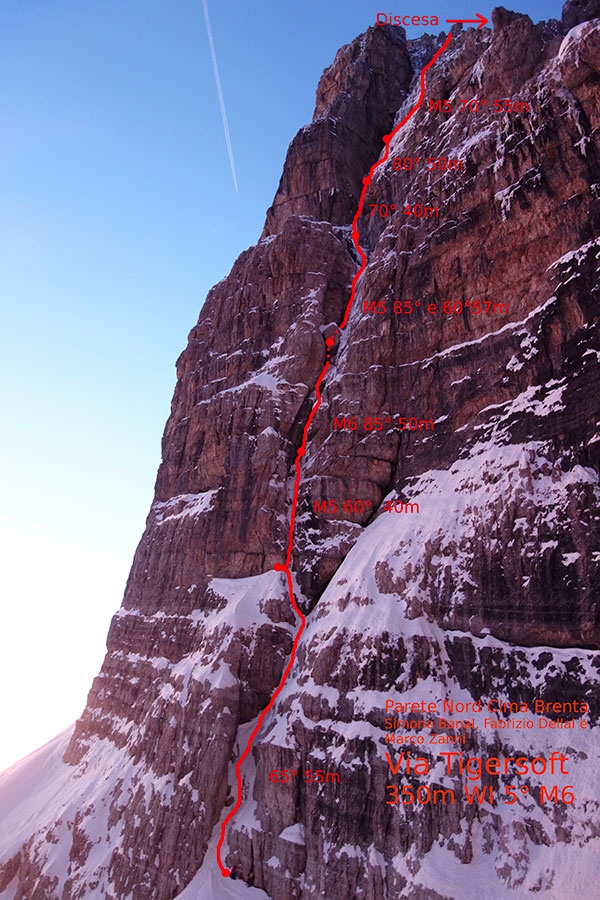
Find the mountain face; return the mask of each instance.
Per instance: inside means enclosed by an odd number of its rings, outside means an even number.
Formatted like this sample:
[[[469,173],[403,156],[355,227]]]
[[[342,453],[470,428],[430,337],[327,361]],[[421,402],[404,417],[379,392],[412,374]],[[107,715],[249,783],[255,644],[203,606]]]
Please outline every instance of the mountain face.
[[[490,29],[453,29],[451,43],[426,73],[423,103],[390,140],[388,160],[373,171],[357,226],[366,264],[306,438],[293,537],[292,569],[295,598],[307,619],[291,671],[242,766],[242,805],[224,833],[223,862],[245,876],[253,869],[256,888],[240,894],[290,900],[498,898],[593,898],[597,897],[599,746],[600,395],[598,338],[600,227],[600,6],[568,2],[561,21],[533,24],[528,17],[496,8]],[[6,900],[163,900],[237,896],[237,887],[216,870],[215,847],[221,821],[238,795],[233,767],[283,675],[298,628],[284,572],[296,462],[326,354],[321,328],[342,321],[361,260],[351,231],[366,176],[384,151],[383,140],[419,101],[421,73],[446,36],[407,41],[403,29],[381,25],[341,49],[319,83],[313,121],[293,139],[261,239],[210,292],[180,358],[154,498],[122,603],[109,631],[106,658],[75,728],[0,778],[0,897]]]

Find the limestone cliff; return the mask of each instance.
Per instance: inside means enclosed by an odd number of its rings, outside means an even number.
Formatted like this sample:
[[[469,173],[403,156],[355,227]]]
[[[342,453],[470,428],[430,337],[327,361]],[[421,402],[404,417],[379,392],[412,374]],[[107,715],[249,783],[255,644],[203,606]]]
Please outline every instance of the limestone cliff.
[[[373,177],[358,228],[367,263],[307,441],[294,537],[293,568],[297,599],[308,617],[295,665],[244,766],[243,806],[227,831],[225,857],[275,900],[369,900],[503,897],[594,898],[600,815],[597,809],[599,743],[595,726],[599,702],[600,416],[598,324],[600,232],[600,8],[569,0],[561,22],[537,23],[499,7],[489,29],[454,30],[451,43],[427,74],[424,103],[391,140],[388,160]],[[152,505],[123,600],[108,635],[107,654],[76,728],[58,744],[0,778],[0,896],[14,900],[161,900],[232,895],[214,864],[215,835],[235,792],[232,766],[281,678],[297,628],[283,574],[273,569],[286,557],[294,464],[325,357],[321,326],[342,320],[359,260],[350,231],[366,174],[383,150],[382,140],[417,102],[421,72],[444,38],[407,41],[402,28],[374,27],[342,49],[319,83],[314,119],[293,140],[261,238],[209,294],[177,365],[177,383]],[[426,760],[429,772],[416,778],[390,772],[408,746],[391,744],[385,722],[388,699],[469,709],[473,727],[427,726],[425,714],[405,733],[465,737],[461,745],[410,745],[410,753]],[[481,785],[494,788],[495,802],[467,802],[474,781],[441,754],[455,750],[479,759],[569,757],[569,778],[544,773],[547,791],[573,786],[574,802],[542,802],[539,774],[485,773]],[[454,800],[389,804],[388,785],[454,792]],[[590,712],[534,714],[536,702],[589,704]],[[510,703],[531,725],[516,729],[496,708]],[[332,775],[322,784],[302,777],[319,769]],[[13,785],[34,785],[24,800]],[[298,771],[285,782],[271,773]]]

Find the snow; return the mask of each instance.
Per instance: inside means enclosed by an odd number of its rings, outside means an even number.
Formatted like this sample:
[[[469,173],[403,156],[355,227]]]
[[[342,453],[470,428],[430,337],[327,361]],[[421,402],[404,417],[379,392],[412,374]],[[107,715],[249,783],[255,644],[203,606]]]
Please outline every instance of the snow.
[[[227,603],[220,612],[211,614],[211,621],[230,626],[235,630],[254,627],[261,622],[272,622],[262,611],[264,601],[271,599],[287,599],[287,584],[282,573],[271,570],[259,575],[236,579],[210,578],[209,587],[217,594],[225,599]],[[291,631],[291,626],[282,623],[279,627],[286,627]],[[196,615],[201,618],[203,612]]]
[[[250,888],[242,879],[232,880],[223,876],[215,863],[211,865],[211,859],[214,855],[214,848],[209,847],[204,864],[189,884],[177,896],[177,900],[261,900],[269,900],[268,894],[258,888]]]
[[[51,741],[32,753],[0,775],[0,809],[10,811],[4,813],[0,821],[0,843],[3,849],[3,858],[7,859],[19,849],[23,830],[28,828],[31,821],[37,821],[42,813],[52,807],[59,800],[65,777],[73,770],[61,761],[74,729],[72,724]]]
[[[547,271],[557,266],[573,262],[577,265],[584,259],[592,248],[597,248],[596,256],[600,256],[600,236],[582,245],[575,250],[566,253],[556,260],[548,267]]]
[[[284,829],[279,836],[279,838],[298,845],[304,846],[306,843],[306,834],[304,825],[301,823],[297,823]]]
[[[558,841],[552,843],[551,864],[546,849],[529,843],[527,857],[521,861],[522,871],[518,867],[518,854],[522,846],[515,840],[511,821],[517,811],[510,807],[504,811],[507,822],[502,829],[506,850],[491,861],[484,849],[485,837],[484,832],[485,824],[491,817],[480,813],[481,825],[475,825],[475,838],[472,858],[467,867],[446,847],[435,844],[420,862],[418,875],[411,874],[411,884],[439,892],[441,887],[445,896],[466,897],[470,900],[519,900],[523,897],[540,895],[554,898],[592,898],[589,891],[590,875],[588,850],[575,844]],[[496,872],[504,864],[512,869],[514,888],[490,876],[491,864],[496,864]],[[395,865],[402,871],[405,860],[398,854]],[[464,891],[468,883],[468,895]]]
[[[62,758],[73,732],[73,726],[0,776],[0,808],[7,810],[0,824],[0,843],[3,849],[2,861],[9,859],[30,837],[36,826],[42,827],[45,840],[40,846],[42,870],[50,873],[57,881],[55,889],[60,897],[69,872],[73,823],[77,811],[84,809],[89,813],[79,828],[91,845],[86,864],[89,868],[104,873],[99,885],[100,896],[111,894],[110,877],[106,875],[112,851],[120,846],[122,825],[110,815],[121,796],[131,796],[133,769],[126,751],[117,749],[109,740],[97,740],[86,756],[86,764],[77,768],[64,763]],[[154,790],[163,791],[162,779],[141,773],[137,780],[150,779]],[[0,896],[4,900],[11,895],[4,892]]]
[[[202,625],[202,641],[197,650],[187,654],[176,663],[152,657],[147,659],[138,655],[128,654],[130,661],[141,661],[168,670],[165,681],[151,707],[154,715],[161,715],[166,703],[183,706],[187,701],[191,681],[204,682],[210,686],[210,693],[238,685],[237,681],[224,657],[231,641],[243,631],[248,632],[251,642],[256,631],[262,624],[274,625],[263,609],[266,602],[272,599],[287,601],[287,586],[281,573],[270,571],[261,575],[238,579],[211,578],[208,583],[208,588],[225,601],[219,609],[197,610],[184,618]],[[219,646],[219,654],[207,653],[206,645]],[[278,622],[277,628],[293,632],[292,625]]]
[[[189,772],[176,780],[172,773],[160,776],[133,760],[129,748],[136,739],[136,725],[115,715],[107,716],[111,735],[126,735],[127,745],[119,748],[109,739],[94,738],[79,765],[71,766],[61,760],[73,732],[72,727],[0,777],[0,809],[7,810],[0,821],[1,864],[11,858],[33,835],[41,869],[57,880],[57,893],[61,894],[70,870],[70,857],[75,831],[90,848],[80,878],[95,880],[99,897],[114,894],[110,863],[113,853],[122,851],[124,818],[118,813],[135,799],[144,806],[170,806],[175,792],[188,788],[199,816],[204,809],[197,792],[191,789]],[[202,624],[203,645],[175,663],[138,654],[115,653],[115,662],[127,659],[127,665],[149,665],[162,675],[156,694],[149,698],[148,716],[159,717],[166,728],[178,729],[192,679],[205,682],[208,707],[217,691],[238,684],[225,658],[229,643],[240,630],[249,631],[251,643],[256,629],[263,623],[274,624],[264,610],[269,600],[287,601],[287,584],[283,574],[271,571],[262,575],[240,579],[210,579],[209,588],[226,601],[220,608],[205,612],[197,611],[185,618]],[[225,880],[209,861],[185,896],[228,900],[237,896],[252,897],[246,885]],[[250,831],[258,826],[253,801],[246,803],[238,818],[238,825]],[[243,773],[246,801],[254,776],[254,757],[247,759]],[[255,722],[238,728],[238,741],[245,740]],[[0,900],[10,900],[15,888],[13,883],[0,894]],[[293,626],[284,621],[275,627],[295,633]],[[151,619],[132,609],[122,614]],[[219,649],[217,654],[206,650],[205,641]],[[85,809],[85,817],[77,824],[76,815]],[[157,613],[157,620],[173,618]],[[222,715],[232,715],[228,709],[222,709]],[[266,896],[261,891],[253,896]]]
[[[428,637],[436,668],[412,688],[399,672],[396,696],[407,702],[436,701],[440,710],[444,699],[467,702],[474,699],[454,681],[447,649],[449,634],[426,611],[425,564],[430,581],[451,573],[457,602],[469,584],[472,529],[500,504],[528,512],[552,529],[569,506],[569,495],[588,486],[599,493],[597,472],[579,465],[564,473],[558,461],[551,462],[543,441],[504,445],[489,439],[471,448],[447,470],[434,470],[412,480],[405,492],[407,500],[420,503],[420,515],[379,514],[363,531],[325,591],[301,638],[297,663],[260,740],[301,752],[294,737],[300,731],[327,736],[326,764],[349,778],[354,770],[370,768],[369,750],[358,757],[350,750],[358,739],[385,752],[382,729],[371,721],[375,709],[383,713],[390,691],[365,690],[361,685],[347,691],[345,699],[352,704],[352,721],[338,720],[333,690],[339,667],[348,658],[361,669],[368,663],[374,642],[387,631],[393,642]],[[600,762],[596,736],[590,729],[564,730],[542,726],[547,720],[531,712],[526,715],[536,724],[531,730],[491,729],[484,720],[505,721],[485,708],[473,718],[482,755],[522,755],[548,759],[554,750],[568,757],[568,776],[532,775],[518,782],[534,793],[543,783],[547,790],[573,785],[575,800],[558,820],[553,802],[540,805],[530,796],[520,796],[514,806],[504,804],[506,786],[515,778],[500,778],[494,805],[483,803],[475,819],[448,843],[435,843],[430,852],[395,857],[394,868],[410,877],[410,884],[459,898],[469,883],[469,900],[500,900],[533,894],[554,898],[570,896],[569,866],[578,866],[577,889],[583,897],[590,874],[595,871],[597,854],[591,836],[600,826],[595,797],[600,789]],[[597,681],[593,653],[579,648],[514,647],[481,629],[481,637],[453,628],[450,639],[471,641],[479,661],[486,650],[500,651],[507,660],[517,651],[522,676],[539,696],[548,679],[568,672],[577,662],[585,679]],[[565,382],[553,381],[542,387],[530,387],[512,402],[495,407],[494,433],[499,440],[509,417],[519,409],[542,416],[561,405]],[[442,758],[434,759],[428,781],[458,790],[456,780],[446,774]],[[322,699],[318,723],[303,714],[302,696]],[[514,518],[512,535],[524,534],[536,527],[523,515]],[[320,673],[318,684],[310,674],[318,658],[332,658],[330,671]],[[539,828],[553,847],[552,854],[528,835],[531,827]],[[472,843],[473,860],[466,867],[458,857],[458,849]],[[391,586],[383,590],[378,580],[378,568],[385,565]],[[563,553],[563,565],[572,567],[580,556],[576,553]],[[411,599],[421,600],[424,612],[416,615],[409,609]],[[509,700],[503,689],[491,690],[500,703]],[[326,854],[348,852],[330,843]],[[558,546],[558,541],[546,541],[539,552]],[[376,854],[368,857],[374,867],[384,866]],[[548,654],[552,662],[536,666],[542,654]],[[498,539],[494,529],[486,539]],[[313,746],[312,759],[320,755]]]
[[[18,886],[18,879],[16,875],[7,886],[3,892],[0,892],[0,897],[4,900],[14,900],[17,894]]]
[[[483,343],[504,333],[509,333],[523,327],[541,313],[549,309],[556,301],[556,296],[551,296],[546,301],[526,315],[524,319],[517,322],[509,322],[497,330],[489,332],[476,339],[455,344],[444,349],[427,358],[400,364],[396,368],[410,368],[416,366],[427,367],[433,364],[440,358],[451,355],[465,348]],[[535,344],[535,339],[527,334],[522,345],[527,341],[531,345]],[[530,353],[538,353],[537,348]]]
[[[578,44],[584,31],[590,30],[590,21],[584,21],[572,27],[564,38],[560,46],[558,53],[558,60],[564,59],[572,46]]]
[[[524,363],[520,362],[517,357],[513,355],[506,365],[506,369],[510,371],[518,371],[523,367]]]
[[[203,864],[192,880],[181,893],[177,895],[177,900],[262,900],[269,900],[268,895],[260,889],[255,887],[251,888],[242,879],[232,880],[222,875],[216,860],[216,849],[221,827],[219,822],[214,830],[212,838],[207,849]],[[276,869],[277,859],[275,863],[272,867]],[[242,877],[248,874],[241,872]]]
[[[189,516],[196,516],[211,509],[213,499],[218,490],[211,490],[206,492],[195,494],[185,494],[177,495],[165,502],[155,502],[150,510],[156,514],[155,524],[161,525],[168,521],[171,521]]]
[[[566,106],[566,117],[575,127],[580,135],[580,140],[574,144],[579,150],[584,158],[587,154],[587,146],[590,142],[590,137],[586,132],[585,126],[579,105],[571,92],[562,83],[556,75],[556,79],[553,85],[554,93],[563,100]]]
[[[532,385],[513,399],[502,404],[486,407],[481,410],[482,414],[491,410],[503,410],[505,418],[523,412],[538,416],[544,417],[563,409],[562,395],[567,388],[566,382],[551,381],[543,385]],[[538,397],[539,393],[543,396]]]
[[[502,221],[506,221],[512,207],[514,198],[519,191],[523,192],[532,189],[541,184],[542,176],[540,172],[534,169],[530,169],[524,173],[518,181],[513,183],[504,189],[497,191],[493,198],[500,203]]]

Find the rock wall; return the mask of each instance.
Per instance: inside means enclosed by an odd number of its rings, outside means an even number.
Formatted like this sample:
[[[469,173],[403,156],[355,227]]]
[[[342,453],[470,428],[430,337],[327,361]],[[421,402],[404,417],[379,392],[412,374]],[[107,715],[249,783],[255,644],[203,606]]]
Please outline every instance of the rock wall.
[[[228,830],[225,858],[277,900],[471,897],[588,896],[599,823],[594,794],[598,748],[594,728],[539,731],[485,730],[485,702],[588,701],[592,727],[598,710],[599,410],[598,391],[599,117],[600,24],[594,4],[569,3],[562,22],[533,24],[528,17],[497,8],[492,29],[456,30],[449,48],[428,74],[424,104],[392,140],[389,162],[374,177],[358,230],[368,262],[311,430],[303,465],[292,559],[298,599],[308,616],[296,663],[244,769],[244,805]],[[320,327],[342,318],[358,263],[350,229],[365,175],[382,150],[381,138],[416,104],[420,71],[442,41],[430,36],[407,42],[402,28],[372,28],[340,51],[319,84],[314,120],[295,137],[261,238],[209,294],[177,365],[178,378],[152,505],[123,600],[108,635],[107,656],[59,765],[53,791],[33,821],[11,800],[0,845],[0,892],[16,886],[12,900],[68,900],[99,896],[122,900],[172,900],[198,872],[218,822],[234,800],[233,764],[280,679],[297,629],[283,575],[272,569],[286,557],[293,464],[326,355]],[[576,801],[567,807],[533,800],[537,782],[515,805],[467,803],[464,773],[444,772],[442,747],[418,748],[430,771],[422,783],[455,792],[455,803],[400,806],[385,803],[391,765],[402,749],[386,741],[385,700],[389,697],[484,704],[460,750],[481,756],[565,752],[572,762]],[[329,772],[326,782],[273,781],[271,772],[285,770]],[[511,782],[508,774],[483,781],[501,794]],[[414,418],[418,426],[399,431],[397,417]],[[483,878],[464,894],[465,872]],[[370,217],[370,204],[384,204],[389,214]],[[427,168],[427,158],[454,163]],[[392,162],[418,158],[410,168]]]

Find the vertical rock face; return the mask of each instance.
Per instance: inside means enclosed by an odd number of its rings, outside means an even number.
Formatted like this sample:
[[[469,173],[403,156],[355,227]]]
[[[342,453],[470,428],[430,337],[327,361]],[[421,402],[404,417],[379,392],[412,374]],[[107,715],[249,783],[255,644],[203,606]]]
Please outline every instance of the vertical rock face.
[[[243,805],[228,831],[224,856],[276,900],[546,896],[588,898],[600,824],[597,808],[598,613],[600,417],[598,336],[600,227],[599,109],[600,21],[593,5],[567,4],[562,22],[540,23],[498,8],[491,29],[459,33],[428,74],[424,104],[391,141],[389,160],[375,171],[357,228],[368,262],[306,443],[294,536],[293,575],[307,620],[294,667],[243,768]],[[234,800],[232,765],[279,682],[297,629],[283,574],[273,569],[286,558],[294,463],[326,354],[320,328],[343,317],[358,262],[350,231],[365,175],[380,155],[382,138],[416,104],[420,71],[442,39],[407,41],[399,28],[378,27],[342,49],[319,83],[314,120],[293,140],[262,237],[210,293],[177,365],[178,378],[152,505],[122,603],[109,632],[106,658],[64,752],[0,778],[0,801],[8,811],[0,835],[0,890],[19,900],[73,900],[92,897],[141,900],[202,897],[184,890],[205,860],[200,886],[215,851],[206,852],[218,821]],[[476,782],[444,754],[458,750],[477,759],[568,757],[568,775],[488,771]],[[385,725],[388,701],[433,704],[440,715],[473,723],[460,729],[418,711],[409,730]],[[25,773],[39,801],[33,812],[10,785]],[[540,777],[548,791],[573,786],[574,802],[540,800]],[[433,793],[396,805],[389,784],[417,792],[420,783]],[[402,736],[429,772],[407,773]],[[467,800],[474,784],[495,790],[495,801]],[[573,705],[541,717],[535,702]],[[300,773],[280,782],[281,769]]]
[[[369,28],[365,35],[339,51],[332,66],[324,72],[318,87],[313,122],[300,131],[290,145],[280,183],[273,204],[268,211],[263,236],[278,234],[290,216],[305,216],[343,226],[351,222],[355,214],[362,187],[362,178],[381,151],[381,137],[391,128],[395,112],[405,98],[413,72],[403,30],[392,27]]]

